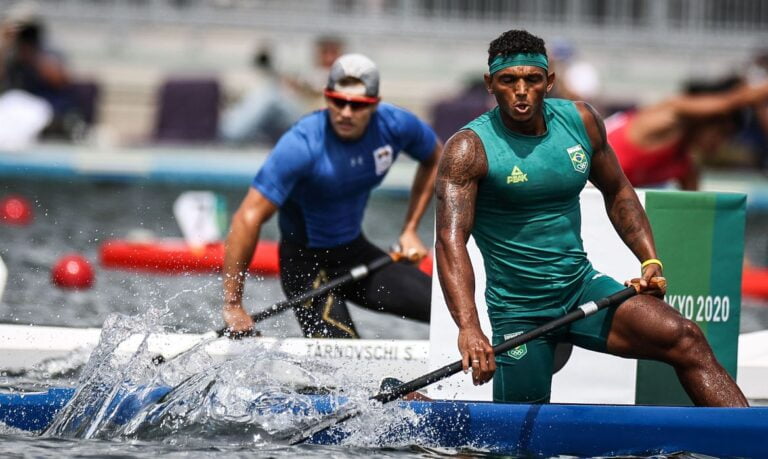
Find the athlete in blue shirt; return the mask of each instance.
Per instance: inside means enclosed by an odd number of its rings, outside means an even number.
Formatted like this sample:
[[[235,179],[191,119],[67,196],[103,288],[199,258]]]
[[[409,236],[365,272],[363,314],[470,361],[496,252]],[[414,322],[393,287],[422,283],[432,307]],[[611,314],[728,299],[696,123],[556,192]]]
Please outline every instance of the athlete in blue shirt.
[[[233,332],[248,331],[254,323],[242,306],[244,275],[257,243],[261,226],[279,209],[281,283],[287,296],[294,297],[360,264],[367,263],[386,254],[365,239],[361,228],[364,212],[371,190],[381,183],[401,150],[420,162],[413,182],[410,201],[403,229],[398,241],[404,255],[413,258],[426,255],[427,250],[417,234],[417,227],[432,195],[438,160],[442,147],[431,128],[408,111],[380,101],[378,94],[379,72],[371,60],[359,54],[341,56],[332,66],[326,91],[327,108],[307,115],[282,136],[252,182],[252,186],[232,220],[224,261],[225,321]],[[348,299],[363,307],[424,321],[429,321],[431,279],[411,264],[395,263],[378,270],[367,277],[294,310],[306,337],[359,337],[343,300]]]

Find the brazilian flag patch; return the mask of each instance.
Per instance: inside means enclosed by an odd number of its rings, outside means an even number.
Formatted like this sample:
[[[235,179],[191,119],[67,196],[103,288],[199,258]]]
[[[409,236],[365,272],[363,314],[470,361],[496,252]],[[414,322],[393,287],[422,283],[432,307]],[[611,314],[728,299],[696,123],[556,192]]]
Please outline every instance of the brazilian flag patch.
[[[585,173],[587,169],[588,165],[588,161],[587,156],[581,145],[578,145],[567,148],[567,152],[571,160],[573,166],[576,171],[581,173]]]

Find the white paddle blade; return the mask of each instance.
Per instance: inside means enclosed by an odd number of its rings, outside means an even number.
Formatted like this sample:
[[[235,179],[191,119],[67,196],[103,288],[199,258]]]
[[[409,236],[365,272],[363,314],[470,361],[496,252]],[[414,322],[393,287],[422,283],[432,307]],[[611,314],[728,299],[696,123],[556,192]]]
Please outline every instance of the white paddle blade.
[[[218,241],[222,238],[225,214],[224,199],[209,191],[189,191],[181,194],[174,203],[173,210],[183,236],[188,245],[195,247],[203,246],[209,243]]]

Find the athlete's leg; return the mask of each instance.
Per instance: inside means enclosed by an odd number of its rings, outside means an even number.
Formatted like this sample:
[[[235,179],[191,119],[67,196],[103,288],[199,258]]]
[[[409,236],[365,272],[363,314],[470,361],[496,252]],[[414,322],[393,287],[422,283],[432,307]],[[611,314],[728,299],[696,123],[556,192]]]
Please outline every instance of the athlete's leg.
[[[418,269],[415,265],[403,262],[388,265],[372,273],[366,278],[344,289],[344,293],[347,298],[362,307],[424,322],[429,322],[431,310],[431,278]],[[366,241],[354,248],[365,264],[387,254],[380,249]]]
[[[293,308],[303,332],[306,337],[340,338],[358,338],[357,332],[348,311],[344,298],[339,292],[334,291],[329,294],[321,296],[300,306]],[[333,276],[323,264],[316,252],[291,243],[281,242],[279,249],[281,279],[281,283],[287,298],[292,298],[309,290],[317,288]]]
[[[349,298],[357,304],[368,309],[374,310],[428,323],[430,319],[431,307],[431,278],[412,265],[398,263],[382,268],[361,282],[350,291]]]
[[[745,406],[747,402],[733,380],[717,361],[704,335],[696,324],[682,317],[676,310],[659,299],[648,295],[639,295],[627,301],[618,307],[605,309],[594,315],[576,322],[569,329],[569,341],[581,347],[600,352],[605,352],[629,358],[653,359],[670,364],[675,370],[684,388],[693,402],[698,405],[715,406]],[[599,299],[623,289],[623,285],[609,277],[595,271],[587,276],[583,284],[580,296],[574,306]]]
[[[625,357],[658,360],[669,364],[674,368],[683,387],[693,402],[700,406],[748,406],[748,402],[734,381],[717,360],[700,328],[693,322],[684,318],[679,312],[658,298],[647,295],[639,295],[625,302],[616,310],[607,340],[607,352]]]

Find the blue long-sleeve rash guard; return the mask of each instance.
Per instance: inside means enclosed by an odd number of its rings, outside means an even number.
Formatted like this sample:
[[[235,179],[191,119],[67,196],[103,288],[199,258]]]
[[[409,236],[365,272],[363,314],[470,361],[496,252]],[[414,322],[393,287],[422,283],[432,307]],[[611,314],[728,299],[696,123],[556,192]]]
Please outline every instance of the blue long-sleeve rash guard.
[[[314,248],[331,248],[350,242],[360,235],[364,212],[371,190],[381,183],[401,150],[418,161],[430,159],[436,144],[436,135],[432,129],[410,112],[386,103],[380,103],[363,136],[354,142],[342,141],[333,131],[327,110],[316,111],[304,117],[282,136],[253,180],[251,185],[279,208],[279,227],[283,239]]]

